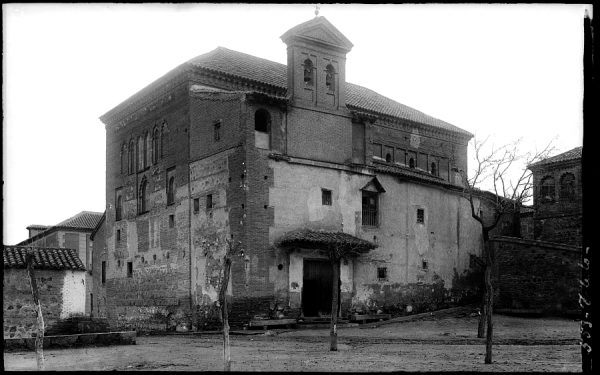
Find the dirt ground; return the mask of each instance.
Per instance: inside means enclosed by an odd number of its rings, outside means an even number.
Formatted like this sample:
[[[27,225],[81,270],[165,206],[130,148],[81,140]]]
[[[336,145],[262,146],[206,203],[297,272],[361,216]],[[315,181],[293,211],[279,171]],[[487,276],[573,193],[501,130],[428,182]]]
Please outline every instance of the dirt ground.
[[[476,339],[477,319],[472,317],[448,318],[382,325],[376,328],[365,326],[339,329],[339,351],[329,352],[328,329],[295,330],[249,331],[247,335],[231,335],[232,371],[377,371],[515,371],[580,372],[579,322],[565,319],[531,319],[501,316],[496,316],[494,327],[496,340],[492,365],[484,365],[484,339]],[[222,337],[214,334],[139,336],[136,345],[45,350],[46,370],[147,370],[218,371],[222,369]],[[35,352],[4,352],[4,366],[6,370],[36,370]]]

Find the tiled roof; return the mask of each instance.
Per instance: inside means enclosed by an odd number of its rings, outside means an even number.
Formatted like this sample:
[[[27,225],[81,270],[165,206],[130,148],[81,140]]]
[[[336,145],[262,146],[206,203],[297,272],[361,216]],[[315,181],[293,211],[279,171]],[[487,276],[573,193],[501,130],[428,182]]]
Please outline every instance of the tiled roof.
[[[299,229],[287,233],[278,240],[277,244],[282,246],[294,244],[307,244],[315,246],[325,246],[338,245],[347,246],[359,252],[365,252],[378,247],[375,244],[343,232],[337,232],[319,231],[308,229]]]
[[[42,225],[32,224],[25,228],[28,229],[40,229],[45,230],[43,229],[47,229],[51,226],[46,225]]]
[[[34,269],[71,270],[86,270],[75,249],[54,248],[37,248],[14,246],[4,246],[4,268],[26,268],[26,256],[28,249],[33,249],[34,255]]]
[[[580,146],[565,152],[529,165],[529,168],[533,167],[537,167],[554,163],[572,160],[579,159],[582,157],[582,147]]]
[[[283,90],[287,90],[287,69],[286,65],[228,49],[219,47],[214,50],[189,60],[188,64],[208,70],[241,78],[268,85],[274,86]],[[473,134],[446,122],[435,118],[386,97],[364,87],[346,82],[346,103],[349,107],[416,122],[469,136]]]
[[[93,230],[101,219],[103,215],[103,212],[98,212],[82,211],[76,215],[61,222],[54,226],[61,227],[77,228],[84,229],[88,229]]]

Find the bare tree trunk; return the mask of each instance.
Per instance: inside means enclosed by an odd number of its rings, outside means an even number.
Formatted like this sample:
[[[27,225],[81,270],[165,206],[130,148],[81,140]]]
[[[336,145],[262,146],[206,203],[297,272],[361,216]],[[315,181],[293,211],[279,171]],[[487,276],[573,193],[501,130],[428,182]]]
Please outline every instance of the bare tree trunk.
[[[482,298],[480,308],[480,313],[478,325],[478,329],[477,338],[481,338],[485,337],[485,327],[487,315],[487,292],[484,287],[484,289],[482,292]]]
[[[224,265],[224,274],[221,287],[220,296],[221,312],[223,323],[223,349],[224,371],[230,371],[231,367],[231,360],[230,345],[229,332],[228,315],[227,298],[226,294],[229,282],[230,273],[231,267],[231,259],[226,255]]]
[[[492,364],[492,350],[493,328],[492,316],[493,308],[493,297],[492,274],[492,268],[493,262],[492,251],[487,242],[485,246],[487,251],[485,274],[486,296],[487,294],[486,305],[487,334],[486,339],[486,347],[485,364]]]
[[[341,260],[337,259],[332,262],[332,275],[333,279],[332,296],[331,322],[330,335],[330,351],[337,351],[337,334],[338,312],[339,290],[339,281],[340,261]]]
[[[44,330],[45,330],[42,312],[41,303],[39,299],[38,290],[33,267],[33,254],[30,250],[26,257],[26,261],[32,292],[34,302],[37,308],[37,331],[35,343],[36,358],[38,371],[42,371],[45,370],[45,362],[43,352],[43,346]]]

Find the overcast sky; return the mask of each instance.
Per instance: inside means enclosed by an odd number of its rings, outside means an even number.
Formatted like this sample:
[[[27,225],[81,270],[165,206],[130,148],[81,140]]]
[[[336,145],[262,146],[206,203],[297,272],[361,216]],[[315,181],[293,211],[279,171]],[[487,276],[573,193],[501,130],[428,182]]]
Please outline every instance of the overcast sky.
[[[181,63],[220,46],[286,64],[286,47],[279,37],[287,30],[314,17],[314,5],[167,4],[163,5],[69,4],[4,4],[3,9],[3,98],[4,244],[14,244],[28,237],[26,227],[31,224],[53,225],[84,210],[102,212],[105,208],[105,128],[98,118],[130,96]],[[582,89],[583,14],[590,6],[554,4],[546,5],[345,5],[323,4],[319,11],[355,45],[347,56],[346,81],[367,87],[397,101],[467,130],[482,138],[489,135],[497,145],[523,136],[526,148],[542,147],[554,138],[558,153],[582,145]]]

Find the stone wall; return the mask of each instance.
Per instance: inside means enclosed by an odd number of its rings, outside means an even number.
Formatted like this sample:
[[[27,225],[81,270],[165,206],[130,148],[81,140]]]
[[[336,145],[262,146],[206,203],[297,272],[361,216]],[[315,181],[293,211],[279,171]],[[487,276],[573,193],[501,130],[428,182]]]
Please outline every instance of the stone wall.
[[[547,242],[501,237],[496,237],[491,242],[495,252],[496,260],[496,270],[499,292],[499,298],[496,302],[497,308],[539,310],[549,314],[564,314],[579,310],[578,295],[580,288],[579,282],[581,270],[578,265],[581,259],[580,250],[576,247]]]
[[[46,330],[50,329],[60,320],[70,316],[85,313],[85,279],[84,272],[77,271],[34,270],[38,288],[39,297],[41,301],[44,320]],[[4,338],[18,338],[33,337],[33,333],[37,330],[36,307],[33,300],[27,269],[4,269],[3,298],[3,316]]]

